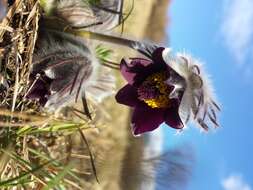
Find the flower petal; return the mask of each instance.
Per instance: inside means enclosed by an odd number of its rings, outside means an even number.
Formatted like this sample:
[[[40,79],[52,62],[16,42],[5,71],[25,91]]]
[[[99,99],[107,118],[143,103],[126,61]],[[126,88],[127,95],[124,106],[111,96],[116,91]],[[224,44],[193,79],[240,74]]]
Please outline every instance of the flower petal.
[[[138,95],[136,89],[132,86],[128,84],[127,85],[120,89],[116,95],[115,97],[117,102],[121,104],[127,105],[128,106],[135,107],[140,101],[138,99]]]
[[[45,85],[42,81],[38,80],[30,90],[26,96],[27,99],[33,100],[37,100],[41,103],[40,104],[44,105],[46,103],[47,99],[47,97],[45,96],[49,95],[49,91],[48,90],[45,86]]]
[[[164,47],[160,47],[158,48],[154,51],[152,55],[152,59],[156,65],[157,64],[166,65],[166,63],[163,58],[163,52],[165,49]]]
[[[123,58],[121,61],[120,65],[120,69],[121,73],[126,80],[129,84],[133,84],[135,80],[134,80],[137,73],[141,73],[145,67],[152,63],[152,61],[145,59],[140,58],[135,58],[133,59],[132,59],[130,64],[128,64]]]
[[[132,123],[133,131],[134,135],[138,135],[147,132],[152,131],[157,128],[158,128],[160,124],[164,122],[164,109],[154,109],[150,108],[147,106],[139,106],[141,107],[136,107],[133,113],[132,119]]]
[[[164,119],[165,119],[165,123],[171,127],[177,129],[181,129],[185,126],[184,125],[179,115],[179,105],[180,103],[178,99],[171,99],[171,102],[172,106],[168,108],[165,112]]]
[[[53,80],[44,75],[40,75],[40,77],[36,79],[36,77],[32,75],[30,77],[31,86],[28,92],[25,97],[28,99],[33,100],[38,100],[42,106],[43,105],[46,103],[46,102],[50,93],[49,87]]]

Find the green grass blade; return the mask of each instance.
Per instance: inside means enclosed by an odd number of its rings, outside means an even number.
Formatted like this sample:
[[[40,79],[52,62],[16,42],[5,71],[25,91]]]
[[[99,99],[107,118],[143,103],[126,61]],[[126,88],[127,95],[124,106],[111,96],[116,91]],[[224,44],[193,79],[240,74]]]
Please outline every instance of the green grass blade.
[[[59,186],[61,182],[61,181],[65,176],[66,175],[68,174],[72,167],[72,165],[70,165],[66,166],[63,170],[64,171],[62,171],[51,180],[49,181],[47,186],[42,189],[43,190],[50,190],[54,188],[55,186]]]
[[[45,167],[47,165],[51,163],[51,161],[47,162],[32,169],[27,171],[28,172],[24,172],[18,176],[7,180],[3,181],[0,182],[0,187],[5,187],[9,185],[9,184],[18,183],[16,182],[24,179],[24,178],[28,176],[32,173],[38,172],[39,171]]]

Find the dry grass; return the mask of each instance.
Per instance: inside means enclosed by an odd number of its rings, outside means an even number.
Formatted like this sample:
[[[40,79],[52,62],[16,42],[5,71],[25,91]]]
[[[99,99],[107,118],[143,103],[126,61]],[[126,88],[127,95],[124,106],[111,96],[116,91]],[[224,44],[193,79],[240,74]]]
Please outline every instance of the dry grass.
[[[68,117],[62,115],[60,116],[50,115],[42,110],[36,102],[28,100],[24,98],[29,86],[29,77],[39,24],[39,20],[41,12],[38,0],[16,0],[9,10],[7,15],[1,23],[0,34],[0,53],[1,76],[0,115],[0,141],[0,167],[1,189],[12,189],[11,183],[17,183],[17,187],[21,189],[24,180],[32,181],[27,184],[26,188],[39,189],[47,184],[48,182],[55,183],[50,177],[61,175],[61,172],[66,172],[72,176],[72,170],[64,171],[63,164],[68,164],[76,148],[72,148],[72,134],[78,134],[78,128],[90,129],[94,124],[86,119],[82,120],[78,119],[73,113],[68,113]],[[79,177],[83,175],[89,176],[93,175],[90,165],[90,158],[86,148],[88,144],[84,144],[81,152],[82,160],[84,157],[89,168],[90,172],[79,175],[78,171],[74,171]],[[72,178],[68,177],[63,180],[66,185],[72,188],[78,188],[78,181],[73,182]],[[74,154],[80,156],[79,152]]]
[[[56,176],[61,173],[65,165],[71,162],[74,166],[72,171],[83,180],[77,181],[72,177],[68,175],[64,180],[68,189],[110,189],[114,190],[121,189],[127,189],[126,186],[125,176],[133,174],[136,168],[128,169],[127,165],[140,160],[142,153],[142,148],[143,138],[137,139],[130,138],[131,134],[128,122],[129,110],[123,106],[116,104],[113,97],[110,98],[101,105],[110,117],[96,123],[89,121],[86,119],[80,121],[73,113],[69,113],[67,117],[56,117],[42,112],[36,103],[23,99],[28,87],[28,78],[31,65],[33,52],[37,36],[38,24],[40,12],[37,0],[25,0],[27,1],[16,0],[14,5],[8,12],[8,19],[4,19],[1,24],[0,33],[0,60],[1,70],[0,77],[7,81],[1,84],[4,89],[0,95],[1,105],[0,116],[1,120],[0,123],[1,129],[0,140],[6,141],[3,131],[7,128],[13,127],[14,131],[14,136],[9,139],[7,143],[1,145],[0,165],[1,181],[20,174],[25,171],[29,171],[31,168],[23,162],[19,162],[13,157],[13,153],[15,153],[27,162],[39,164],[44,163],[52,158],[58,160],[57,163],[47,165],[44,172],[52,172]],[[159,41],[163,38],[164,32],[157,32],[164,30],[165,12],[166,10],[161,7],[166,6],[167,0],[161,0],[166,3],[158,4],[156,0],[136,0],[133,12],[125,24],[124,35],[132,37],[136,39],[142,39],[148,37]],[[96,182],[92,168],[89,153],[87,147],[80,134],[77,128],[82,128],[94,157],[100,184]],[[34,189],[40,189],[48,183],[42,173],[35,173],[30,176],[37,182],[32,184]],[[38,159],[39,155],[31,150],[36,150],[41,152],[45,158]],[[125,56],[125,50],[123,47],[121,51],[117,52],[119,57]],[[132,184],[131,190],[138,189],[139,182]],[[126,1],[126,9],[129,9],[132,1]],[[157,24],[157,17],[161,17],[163,11],[161,24]],[[122,86],[124,82],[119,78],[118,83],[118,87]],[[155,37],[153,35],[152,31],[157,31]],[[8,87],[3,85],[8,83]]]
[[[33,107],[36,111],[36,104],[27,101],[23,98],[27,90],[27,86],[29,82],[29,71],[31,66],[33,53],[37,36],[38,25],[39,17],[39,5],[37,1],[28,1],[25,7],[23,1],[17,0],[9,10],[6,18],[2,21],[1,25],[9,29],[10,31],[5,30],[4,28],[0,30],[0,38],[1,46],[3,54],[3,58],[1,61],[1,67],[3,80],[6,80],[6,85],[4,89],[4,94],[1,98],[1,107],[9,109],[12,111],[25,111]]]

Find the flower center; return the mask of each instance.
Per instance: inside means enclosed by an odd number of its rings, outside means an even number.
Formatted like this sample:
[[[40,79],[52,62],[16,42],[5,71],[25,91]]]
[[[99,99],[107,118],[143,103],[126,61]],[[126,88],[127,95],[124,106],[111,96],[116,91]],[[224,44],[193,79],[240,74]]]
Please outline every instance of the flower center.
[[[164,81],[168,78],[168,74],[165,72],[160,72],[158,73],[152,74],[151,76],[147,77],[145,81],[141,84],[137,91],[139,96],[139,99],[144,101],[147,105],[153,108],[167,108],[169,105],[169,95],[172,89],[171,88],[171,87],[167,85]]]

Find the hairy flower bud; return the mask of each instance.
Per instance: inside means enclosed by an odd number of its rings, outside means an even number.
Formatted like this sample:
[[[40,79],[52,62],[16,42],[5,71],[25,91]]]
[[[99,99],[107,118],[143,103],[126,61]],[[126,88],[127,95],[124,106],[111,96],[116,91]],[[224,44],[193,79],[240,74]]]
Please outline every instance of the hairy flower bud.
[[[83,97],[85,91],[90,97],[96,97],[97,99],[101,96],[105,97],[103,93],[111,90],[111,85],[114,81],[110,79],[110,75],[107,76],[108,80],[102,75],[104,74],[98,76],[98,62],[93,51],[88,47],[83,39],[76,37],[72,35],[55,31],[41,31],[36,45],[36,49],[34,55],[32,68],[30,78],[31,83],[26,96],[28,98],[37,100],[44,106],[50,110],[56,110],[72,102],[77,101],[79,95]],[[102,78],[103,82],[100,82]],[[95,96],[94,93],[98,93]]]
[[[104,31],[109,30],[120,24],[122,19],[122,14],[123,0],[101,0],[97,1],[91,0],[93,1],[83,0],[75,0],[71,1],[67,0],[62,0],[60,1],[46,1],[44,6],[48,13],[54,17],[56,17],[66,23],[66,25],[75,28],[83,28],[91,30]]]

